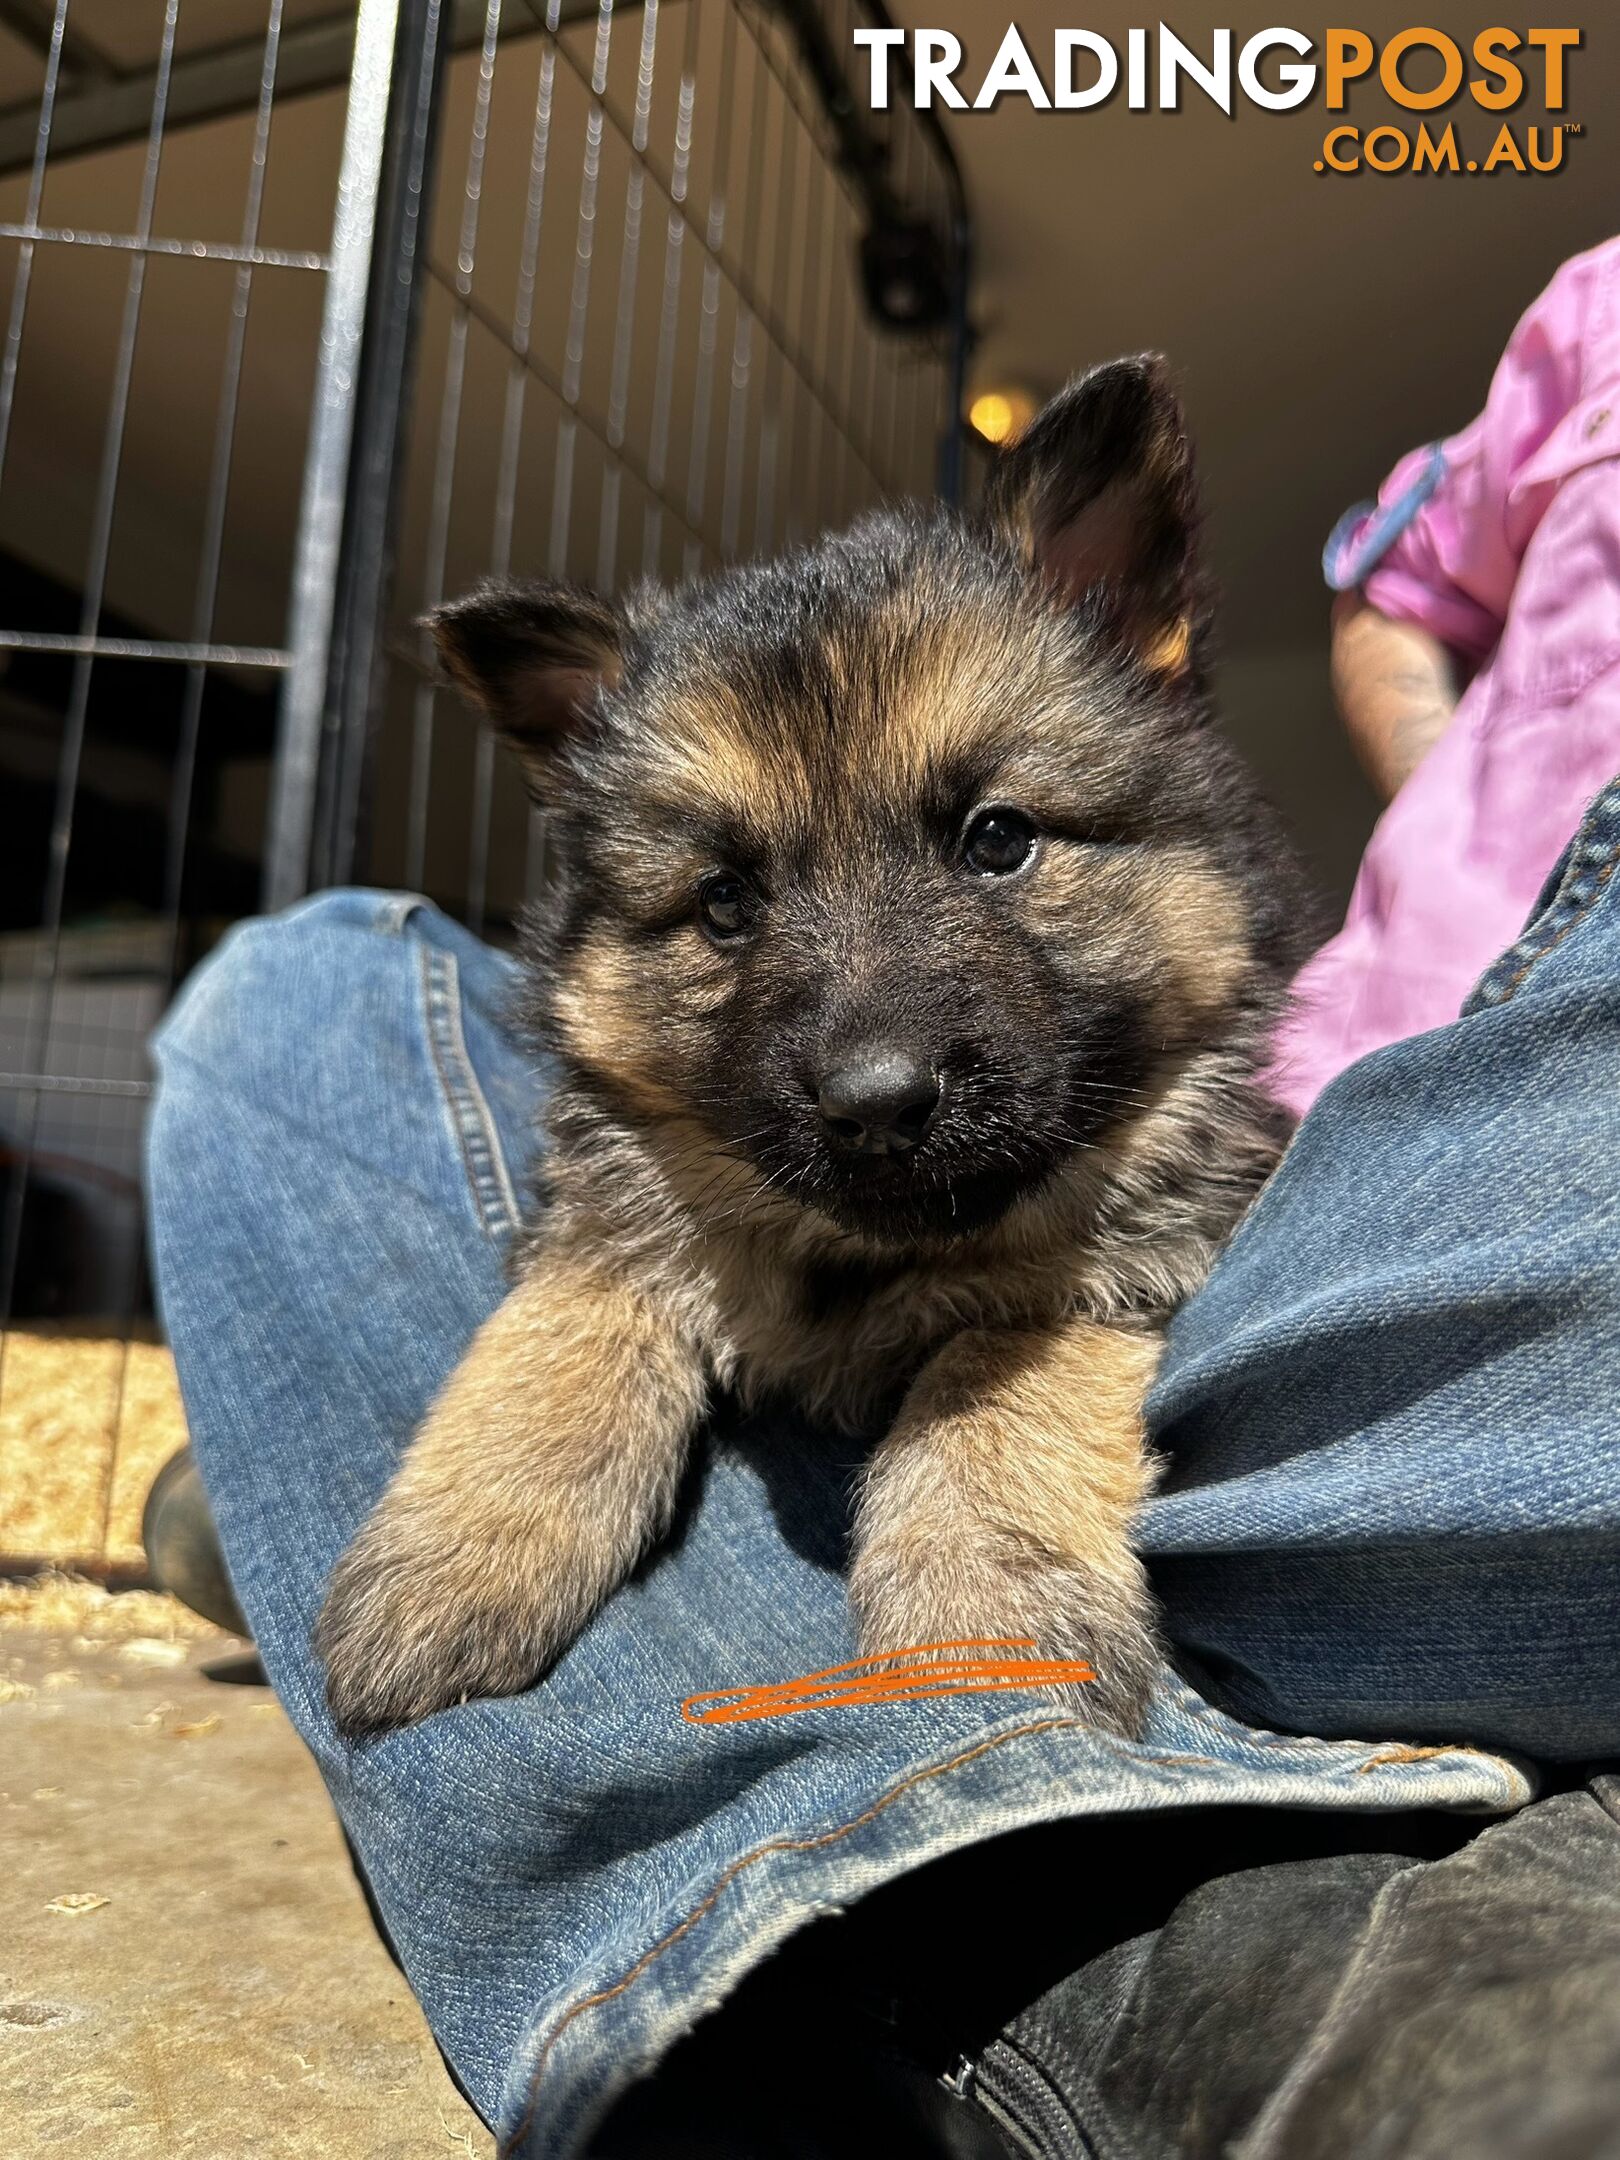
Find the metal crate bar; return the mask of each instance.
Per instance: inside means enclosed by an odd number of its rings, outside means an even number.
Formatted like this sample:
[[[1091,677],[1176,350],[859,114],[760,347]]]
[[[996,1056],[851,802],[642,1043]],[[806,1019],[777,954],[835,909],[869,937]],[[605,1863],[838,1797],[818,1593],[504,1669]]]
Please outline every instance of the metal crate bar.
[[[445,595],[451,531],[458,519],[468,373],[478,332],[505,355],[504,409],[487,550],[463,561],[455,579],[512,566],[518,474],[533,426],[551,430],[549,528],[528,565],[611,588],[628,574],[660,575],[667,528],[678,536],[677,573],[776,545],[889,491],[928,491],[953,376],[944,347],[960,320],[913,353],[932,394],[902,394],[898,339],[872,322],[851,285],[853,238],[863,215],[933,217],[943,255],[959,240],[960,181],[925,132],[900,123],[886,149],[863,136],[859,158],[847,154],[859,122],[834,117],[819,97],[831,69],[824,25],[820,74],[806,64],[802,10],[723,0],[710,7],[657,0],[637,11],[634,73],[614,61],[614,5],[599,0],[592,38],[565,37],[558,12],[535,0],[513,0],[487,17],[463,160],[461,220],[453,260],[427,259],[427,279],[450,304],[418,578],[405,571],[416,612]],[[440,757],[432,655],[401,623],[386,651],[407,680],[409,771],[402,850],[383,874],[435,894],[481,928],[489,911],[495,754],[488,727],[457,718],[457,739],[473,733],[464,880],[457,894],[430,868]],[[497,305],[478,270],[481,167],[498,65],[535,68],[526,213],[509,312]],[[533,336],[537,262],[547,202],[572,231],[571,274],[551,300],[563,336],[544,354]],[[584,116],[576,171],[559,174],[553,144],[564,89]],[[650,407],[632,427],[629,388],[639,345],[657,352]],[[680,36],[678,96],[654,100],[672,15]],[[600,294],[596,267],[604,229],[618,240],[616,275]],[[587,447],[595,470],[593,519],[576,540]],[[640,549],[623,559],[626,491],[640,503]],[[677,376],[689,401],[676,471],[671,470]],[[707,124],[711,154],[694,197],[693,150]],[[333,874],[346,878],[364,868],[359,846],[337,857]],[[717,37],[699,54],[701,22],[719,14]],[[524,47],[530,25],[543,41],[537,57]],[[526,387],[542,393],[544,406],[531,415]],[[643,294],[643,254],[658,280]],[[609,151],[624,177],[609,183]]]
[[[191,664],[201,666],[283,669],[289,665],[290,655],[280,647],[243,647],[195,642],[133,639],[99,635],[73,635],[0,629],[0,649]]]
[[[156,77],[149,69],[126,75],[88,70],[64,56],[62,67],[75,86],[58,100],[54,141],[58,156],[82,155],[144,137],[151,109]],[[168,119],[171,128],[200,124],[251,109],[257,96],[263,40],[257,38],[175,58],[167,82]],[[351,6],[288,28],[281,39],[280,94],[283,99],[338,89],[349,83],[355,39],[356,10]],[[29,166],[33,153],[36,108],[31,100],[0,109],[0,176]],[[484,0],[457,0],[451,12],[450,49],[458,52],[479,41]],[[34,15],[45,27],[40,49],[49,47],[50,0],[35,0]],[[66,53],[76,48],[72,32],[68,32]]]
[[[42,1060],[57,990],[64,897],[94,652],[78,651],[60,751],[35,987],[24,1037],[24,1064],[35,1067]],[[85,580],[80,638],[93,641],[100,620],[134,359],[148,259],[137,252],[129,265]],[[148,232],[155,202],[163,139],[167,70],[172,61],[179,0],[165,0],[161,46],[142,176],[137,232]],[[24,1168],[14,1181],[4,1224],[0,1226],[0,1314],[12,1308],[28,1164],[38,1130],[38,1097],[24,1118],[19,1146]],[[58,0],[51,62],[58,61],[69,0]],[[35,175],[42,173],[49,142],[49,129],[42,124]],[[0,1383],[3,1387],[4,1336],[0,1336]],[[0,418],[0,430],[9,422],[9,408]]]
[[[78,1076],[42,1074],[21,1074],[0,1072],[0,1089],[17,1092],[39,1091],[49,1093],[85,1094],[145,1100],[154,1092],[149,1081],[131,1082],[103,1080]]]
[[[63,245],[179,257],[191,260],[210,260],[243,263],[256,267],[325,271],[330,267],[329,258],[318,252],[270,250],[157,236],[82,231],[0,222],[0,238],[22,240],[32,244]]]

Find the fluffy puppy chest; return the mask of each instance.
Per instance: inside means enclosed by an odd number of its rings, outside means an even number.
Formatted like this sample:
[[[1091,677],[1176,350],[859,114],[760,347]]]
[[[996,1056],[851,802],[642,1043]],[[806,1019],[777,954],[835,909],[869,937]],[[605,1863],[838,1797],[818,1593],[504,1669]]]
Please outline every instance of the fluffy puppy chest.
[[[944,1342],[968,1330],[1036,1331],[1075,1315],[1125,1328],[1152,1329],[1201,1281],[1248,1192],[1273,1162],[1279,1137],[1258,1099],[1198,1058],[1164,1096],[975,1234],[936,1241],[925,1249],[866,1245],[817,1212],[761,1190],[748,1166],[694,1145],[681,1125],[640,1127],[618,1120],[583,1094],[565,1090],[552,1109],[555,1142],[546,1236],[592,1253],[672,1316],[718,1384],[750,1402],[787,1397],[813,1417],[846,1430],[873,1431],[885,1421],[912,1376]]]

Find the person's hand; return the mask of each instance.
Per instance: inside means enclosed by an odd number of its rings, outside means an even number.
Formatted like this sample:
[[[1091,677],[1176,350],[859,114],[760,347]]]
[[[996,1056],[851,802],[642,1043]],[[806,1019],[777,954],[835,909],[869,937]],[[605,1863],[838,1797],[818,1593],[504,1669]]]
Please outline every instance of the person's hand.
[[[1344,724],[1363,766],[1386,801],[1391,799],[1449,723],[1459,695],[1454,661],[1449,649],[1424,628],[1380,614],[1358,590],[1340,594],[1332,611],[1331,666],[1334,693]]]

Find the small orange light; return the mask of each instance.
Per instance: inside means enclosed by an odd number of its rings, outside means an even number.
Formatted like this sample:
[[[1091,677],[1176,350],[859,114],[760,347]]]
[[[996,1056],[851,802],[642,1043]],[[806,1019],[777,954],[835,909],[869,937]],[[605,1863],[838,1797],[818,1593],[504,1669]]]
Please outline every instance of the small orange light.
[[[1013,388],[983,392],[974,398],[969,409],[969,423],[985,439],[994,444],[1003,444],[1022,432],[1034,415],[1036,401],[1026,392]]]

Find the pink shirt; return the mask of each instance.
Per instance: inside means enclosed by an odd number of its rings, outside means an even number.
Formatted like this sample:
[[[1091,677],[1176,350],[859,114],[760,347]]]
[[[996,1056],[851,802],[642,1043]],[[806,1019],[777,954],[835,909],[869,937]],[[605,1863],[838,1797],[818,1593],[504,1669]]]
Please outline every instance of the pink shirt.
[[[1495,373],[1483,414],[1439,449],[1414,451],[1386,479],[1376,512],[1340,530],[1330,545],[1330,582],[1359,585],[1379,611],[1423,625],[1450,646],[1472,678],[1447,727],[1384,813],[1365,852],[1344,927],[1301,971],[1268,1084],[1279,1098],[1300,1112],[1343,1067],[1379,1046],[1452,1020],[1486,966],[1515,939],[1590,798],[1620,770],[1620,239],[1567,262],[1520,322]],[[1425,499],[1392,518],[1386,514],[1407,495]],[[1391,541],[1379,525],[1409,519]]]

